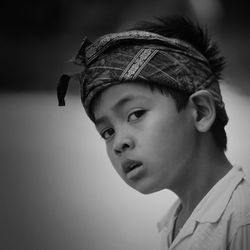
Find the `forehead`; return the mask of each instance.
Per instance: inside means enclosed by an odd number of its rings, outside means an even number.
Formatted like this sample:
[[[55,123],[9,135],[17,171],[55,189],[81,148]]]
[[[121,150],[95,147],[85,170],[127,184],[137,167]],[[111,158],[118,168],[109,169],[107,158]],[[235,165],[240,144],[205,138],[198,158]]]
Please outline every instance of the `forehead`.
[[[102,113],[112,109],[114,107],[120,107],[126,104],[127,103],[135,101],[147,100],[151,100],[155,97],[152,91],[149,86],[143,84],[133,83],[125,83],[127,84],[122,83],[124,84],[119,84],[113,85],[110,87],[104,90],[99,94],[97,96],[94,100],[92,104],[92,110],[95,117],[97,117]]]

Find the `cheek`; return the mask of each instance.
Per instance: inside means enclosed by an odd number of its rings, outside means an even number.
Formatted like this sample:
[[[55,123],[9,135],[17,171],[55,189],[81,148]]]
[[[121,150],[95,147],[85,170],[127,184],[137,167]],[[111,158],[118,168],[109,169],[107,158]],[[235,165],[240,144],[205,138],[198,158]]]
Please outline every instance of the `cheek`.
[[[106,152],[112,164],[113,164],[114,160],[114,155],[112,154],[111,145],[107,144],[106,145]]]
[[[112,165],[119,174],[120,174],[119,171],[119,165],[118,165],[119,163],[117,159],[118,158],[114,156],[116,155],[114,154],[112,149],[112,145],[106,144],[106,151],[108,156],[110,160]]]
[[[155,155],[173,157],[189,145],[191,137],[192,139],[192,131],[188,120],[182,118],[178,116],[174,116],[172,117],[166,117],[169,119],[158,119],[158,123],[150,123],[145,129],[147,132],[144,138],[143,144],[155,151]],[[155,121],[157,119],[151,119]]]

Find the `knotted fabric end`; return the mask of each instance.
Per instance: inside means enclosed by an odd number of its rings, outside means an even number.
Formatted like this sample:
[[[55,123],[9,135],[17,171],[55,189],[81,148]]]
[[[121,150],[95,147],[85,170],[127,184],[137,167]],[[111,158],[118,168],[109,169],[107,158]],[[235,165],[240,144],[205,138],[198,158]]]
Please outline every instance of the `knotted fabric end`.
[[[71,76],[64,74],[60,77],[60,79],[57,87],[57,91],[58,105],[61,106],[65,106],[65,98],[67,91],[69,83]]]

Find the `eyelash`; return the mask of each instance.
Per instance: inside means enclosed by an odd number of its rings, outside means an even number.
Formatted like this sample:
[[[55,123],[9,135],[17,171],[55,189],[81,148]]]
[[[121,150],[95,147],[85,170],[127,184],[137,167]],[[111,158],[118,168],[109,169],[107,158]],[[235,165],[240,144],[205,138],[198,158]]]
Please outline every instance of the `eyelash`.
[[[114,130],[111,128],[107,128],[109,129],[105,129],[102,133],[101,131],[101,136],[104,140],[108,140],[112,135],[109,135],[107,138],[105,135],[106,133],[111,131],[112,130],[114,134]]]
[[[128,122],[132,121],[136,121],[137,120],[142,116],[143,116],[146,111],[144,110],[137,110],[135,111],[134,111],[128,115],[128,119],[127,117]],[[136,117],[136,119],[132,120],[131,119],[131,118],[134,114]],[[139,117],[136,116],[136,113],[138,115],[139,113]]]
[[[132,122],[137,120],[141,118],[141,116],[143,116],[146,111],[147,110],[138,110],[131,112],[128,116],[127,120],[128,122]],[[107,129],[106,129],[102,132],[100,133],[102,138],[105,140],[107,140],[111,138],[114,133],[115,132],[113,128],[109,128]],[[106,133],[109,132],[112,131],[112,135],[108,135],[108,137],[105,136]],[[134,114],[136,117],[136,119],[132,120],[131,119],[131,118]],[[139,117],[136,116],[140,115],[139,116]]]

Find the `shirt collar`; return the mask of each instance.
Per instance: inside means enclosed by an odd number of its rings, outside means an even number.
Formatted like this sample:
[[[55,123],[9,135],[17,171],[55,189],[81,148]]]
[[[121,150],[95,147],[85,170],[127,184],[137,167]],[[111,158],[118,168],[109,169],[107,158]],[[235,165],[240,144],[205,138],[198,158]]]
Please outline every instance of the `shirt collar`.
[[[218,182],[214,186],[207,194],[197,206],[190,217],[193,217],[193,221],[198,221],[196,222],[203,223],[208,222],[213,223],[217,222],[221,217],[231,197],[233,192],[242,180],[244,179],[245,175],[243,171],[242,167],[235,166]],[[168,212],[157,224],[159,233],[165,228],[171,229],[173,225],[172,225],[179,207],[181,203],[179,199],[177,199]]]
[[[171,227],[170,223],[171,224],[173,223],[178,210],[178,208],[181,204],[180,200],[178,199],[177,199],[166,214],[165,215],[157,224],[158,231],[160,232],[165,228],[171,228]]]

